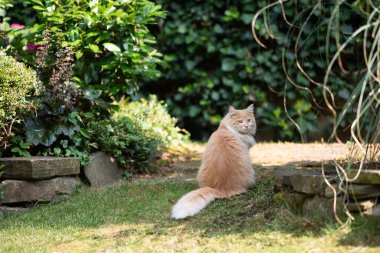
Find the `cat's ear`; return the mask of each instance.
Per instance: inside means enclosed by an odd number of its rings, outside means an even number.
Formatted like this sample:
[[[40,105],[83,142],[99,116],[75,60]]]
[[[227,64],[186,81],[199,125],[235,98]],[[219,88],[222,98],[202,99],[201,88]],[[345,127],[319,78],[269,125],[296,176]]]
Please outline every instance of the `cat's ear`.
[[[254,105],[252,104],[248,106],[246,110],[247,111],[252,114],[254,114]]]
[[[229,110],[228,114],[229,114],[231,118],[235,116],[236,116],[236,110],[233,106],[229,106]]]

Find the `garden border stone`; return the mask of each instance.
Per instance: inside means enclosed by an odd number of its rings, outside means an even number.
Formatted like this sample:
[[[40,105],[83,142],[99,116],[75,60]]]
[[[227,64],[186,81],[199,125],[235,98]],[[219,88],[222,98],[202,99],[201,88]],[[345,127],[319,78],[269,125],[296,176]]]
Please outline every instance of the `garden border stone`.
[[[33,181],[28,181],[9,179],[5,180],[1,182],[4,191],[3,196],[0,200],[0,203],[5,204],[10,204],[30,202],[57,202],[61,201],[66,200],[68,196],[74,193],[81,184],[81,181],[76,177],[58,177],[52,179]]]
[[[365,170],[361,170],[360,174],[359,174],[357,179],[353,181],[353,183],[358,184],[380,184],[380,170],[371,170],[363,169]],[[348,178],[354,178],[356,175],[358,171],[359,170],[353,169],[352,169],[348,171],[347,170],[347,174]]]
[[[116,183],[121,180],[124,172],[123,170],[119,168],[116,159],[109,155],[103,152],[96,152],[91,158],[89,163],[84,167],[84,173],[89,182],[92,187],[103,187],[112,185]]]
[[[45,179],[60,176],[76,175],[80,173],[80,158],[55,157],[51,157],[33,156],[31,157],[20,157],[4,158],[0,158],[0,164],[5,165],[3,169],[3,173],[0,178],[7,179]]]

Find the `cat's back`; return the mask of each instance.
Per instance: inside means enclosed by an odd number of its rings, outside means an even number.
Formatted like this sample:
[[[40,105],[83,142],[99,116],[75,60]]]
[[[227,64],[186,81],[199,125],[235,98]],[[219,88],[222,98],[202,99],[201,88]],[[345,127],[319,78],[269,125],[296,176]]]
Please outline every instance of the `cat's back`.
[[[212,167],[216,167],[216,165],[223,168],[226,164],[230,164],[232,161],[241,160],[244,155],[249,152],[243,142],[233,133],[226,128],[218,128],[210,137],[205,149],[202,159],[202,167],[209,165],[212,165]]]
[[[247,147],[241,140],[226,128],[220,128],[212,134],[207,144],[202,160],[202,164],[198,173],[197,180],[202,187],[207,186],[227,192],[238,192],[249,185],[253,180],[253,176]]]
[[[204,156],[209,152],[213,150],[218,150],[222,152],[225,151],[230,151],[230,149],[243,148],[244,144],[239,138],[226,128],[219,128],[211,135],[207,144]]]

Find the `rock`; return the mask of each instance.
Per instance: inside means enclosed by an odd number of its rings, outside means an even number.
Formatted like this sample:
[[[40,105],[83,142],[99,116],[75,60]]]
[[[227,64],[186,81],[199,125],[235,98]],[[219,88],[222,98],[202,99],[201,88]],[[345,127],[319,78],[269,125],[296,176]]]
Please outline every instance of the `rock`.
[[[327,185],[326,186],[324,193],[325,197],[328,198],[333,198],[334,196],[333,190]],[[332,186],[335,190],[338,197],[341,193],[342,193],[340,189],[339,190],[339,185],[337,184],[332,184]]]
[[[294,175],[290,176],[291,185],[295,191],[307,194],[317,195],[321,195],[325,193],[326,183],[324,178],[321,174],[314,172],[312,173],[308,171],[300,171],[300,172]]]
[[[380,170],[361,170],[361,171],[357,179],[351,183],[360,184],[380,184]],[[350,169],[352,170],[347,171],[348,178],[354,178],[358,172],[358,170],[354,169]]]
[[[333,203],[333,199],[329,199],[323,198],[317,196],[313,198],[306,199],[302,207],[302,211],[303,215],[310,216],[323,220],[334,219]],[[343,212],[343,202],[341,198],[337,198],[337,214],[339,217],[342,216]]]
[[[2,178],[9,179],[42,179],[51,178],[57,176],[77,175],[80,171],[80,159],[76,158],[50,157],[42,157],[36,156],[34,157],[26,157],[4,158],[0,158],[0,164],[4,165]]]
[[[323,194],[325,189],[326,184],[322,175],[320,169],[312,169],[302,168],[298,169],[290,168],[284,169],[282,168],[275,171],[275,183],[277,187],[282,187],[284,186],[293,188],[295,191],[307,194],[318,195]],[[329,179],[332,177],[328,174],[327,177]]]
[[[355,199],[366,199],[374,197],[380,196],[380,185],[364,185],[354,184],[350,184],[347,191],[350,198]]]
[[[56,202],[64,200],[70,195],[74,193],[81,184],[81,182],[78,178],[74,177],[58,177],[58,178],[36,181],[25,181],[8,179],[3,181],[2,184],[4,192],[3,197],[0,201],[0,203],[7,204],[17,203],[24,202]]]
[[[295,175],[300,172],[299,171],[299,170],[287,168],[278,168],[277,170],[276,168],[274,175],[275,183],[277,187],[281,187],[285,186],[290,187],[292,186],[290,178],[290,176]]]
[[[298,193],[279,192],[274,195],[274,200],[283,204],[290,210],[294,212],[299,213],[301,212],[302,208],[304,202],[308,196],[306,194]]]
[[[364,214],[370,217],[374,217],[378,219],[380,218],[380,204],[377,205],[373,208],[372,209],[368,209],[368,210],[364,212]]]
[[[373,208],[376,204],[376,199],[370,199],[372,200],[359,201],[357,202],[353,201],[349,201],[349,202],[347,205],[347,209],[350,211],[358,212],[361,211],[365,211]]]
[[[118,167],[117,162],[114,158],[108,155],[103,152],[96,152],[92,157],[88,165],[84,169],[84,173],[89,182],[92,187],[98,187],[109,186],[114,184],[122,179],[123,171]]]
[[[380,187],[376,185],[362,185],[352,184],[348,187],[347,191],[349,195],[352,199],[366,199],[378,196],[380,196]],[[335,195],[333,195],[333,191],[330,187],[326,186],[324,193],[326,198],[331,198]],[[343,192],[338,188],[338,184],[332,184],[337,193],[337,197],[338,196]],[[342,187],[345,188],[344,184]]]

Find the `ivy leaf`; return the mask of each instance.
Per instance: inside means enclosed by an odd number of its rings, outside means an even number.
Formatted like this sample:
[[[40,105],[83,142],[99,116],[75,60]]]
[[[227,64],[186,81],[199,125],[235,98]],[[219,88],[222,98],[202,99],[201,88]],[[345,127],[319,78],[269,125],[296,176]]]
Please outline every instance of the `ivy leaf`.
[[[36,146],[37,145],[41,144],[47,146],[49,146],[53,144],[56,140],[56,135],[57,129],[46,129],[45,125],[41,122],[37,120],[30,119],[25,122],[26,138],[27,142],[28,142]]]
[[[96,53],[102,52],[100,51],[98,46],[94,44],[90,44],[89,47],[89,49]]]
[[[63,134],[69,137],[71,137],[75,132],[79,130],[79,127],[77,126],[60,126],[60,130],[62,133]]]
[[[236,61],[230,58],[225,58],[227,59],[223,59],[222,64],[222,70],[227,72],[232,71],[235,69],[236,65]]]
[[[80,131],[81,135],[88,139],[92,138],[91,137],[90,133],[86,129],[82,128],[78,131]]]
[[[103,45],[108,51],[115,52],[120,52],[121,50],[118,46],[112,43],[106,42],[107,43],[103,43]]]
[[[76,58],[79,59],[83,56],[83,51],[80,50],[76,51],[75,55],[76,53]]]

